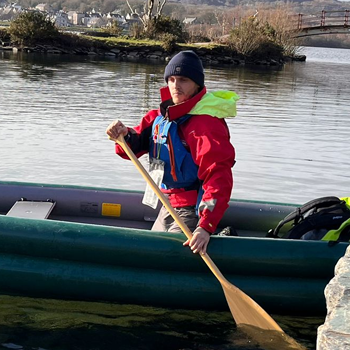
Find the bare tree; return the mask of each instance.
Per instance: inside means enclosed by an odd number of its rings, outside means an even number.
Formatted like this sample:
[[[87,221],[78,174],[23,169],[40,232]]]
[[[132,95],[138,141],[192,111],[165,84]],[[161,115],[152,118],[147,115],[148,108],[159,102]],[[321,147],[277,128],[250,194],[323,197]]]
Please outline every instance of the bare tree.
[[[218,24],[221,28],[222,30],[222,34],[220,35],[226,35],[231,28],[230,22],[231,24],[232,20],[231,22],[229,18],[230,17],[228,13],[227,12],[223,12],[219,13],[220,12],[216,11],[215,10],[214,15]]]
[[[156,13],[157,14],[153,15],[153,11],[155,3],[155,0],[146,0],[142,14],[137,13],[137,11],[131,7],[131,6],[128,0],[126,0],[128,6],[131,11],[131,14],[135,14],[138,16],[142,23],[145,31],[149,28],[150,23],[153,17],[156,21],[161,15],[164,7],[166,3],[166,0],[158,0],[157,3],[156,9]]]

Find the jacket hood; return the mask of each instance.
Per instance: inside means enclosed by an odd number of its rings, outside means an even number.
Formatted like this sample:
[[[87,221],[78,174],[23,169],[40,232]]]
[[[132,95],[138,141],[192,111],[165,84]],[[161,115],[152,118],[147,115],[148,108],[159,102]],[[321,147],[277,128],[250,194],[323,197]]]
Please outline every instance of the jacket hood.
[[[200,115],[204,114],[219,118],[228,118],[236,116],[236,103],[239,99],[239,96],[235,92],[231,91],[226,91],[222,90],[220,91],[206,93],[196,105],[192,108],[188,114],[195,115]]]

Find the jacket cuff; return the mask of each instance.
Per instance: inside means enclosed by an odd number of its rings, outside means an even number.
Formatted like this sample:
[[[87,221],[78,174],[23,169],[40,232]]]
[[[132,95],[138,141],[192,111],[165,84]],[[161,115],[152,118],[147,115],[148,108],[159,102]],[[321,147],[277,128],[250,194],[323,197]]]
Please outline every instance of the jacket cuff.
[[[128,127],[128,132],[126,136],[124,138],[125,141],[128,142],[129,142],[131,137],[131,133]]]
[[[208,232],[210,233],[210,235],[214,233],[216,229],[216,225],[215,225],[208,220],[209,219],[201,218],[199,222],[198,226],[204,229]]]

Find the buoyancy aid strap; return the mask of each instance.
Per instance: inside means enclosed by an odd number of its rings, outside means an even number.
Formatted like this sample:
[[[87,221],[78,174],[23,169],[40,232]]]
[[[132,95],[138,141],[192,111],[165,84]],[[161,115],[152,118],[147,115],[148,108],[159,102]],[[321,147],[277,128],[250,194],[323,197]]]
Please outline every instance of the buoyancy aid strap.
[[[350,211],[350,197],[341,197],[343,198],[339,198],[344,201],[345,201],[346,205],[349,209]]]
[[[350,227],[350,219],[344,221],[339,228],[335,230],[331,230],[326,233],[326,235],[321,239],[324,241],[339,241],[340,239],[341,234],[345,231],[345,229]]]
[[[174,149],[172,139],[170,133],[168,133],[168,137],[167,140],[169,148],[169,153],[171,169],[171,174],[175,182],[178,181],[176,173],[176,158],[174,153]],[[187,121],[187,120],[192,116],[188,114],[180,118],[176,121],[173,122],[177,124],[178,125],[180,125]]]
[[[198,191],[194,190],[185,191],[178,189],[173,189],[169,190],[161,189],[163,193],[167,194],[168,199],[172,207],[176,208],[188,206],[195,206],[197,202]]]

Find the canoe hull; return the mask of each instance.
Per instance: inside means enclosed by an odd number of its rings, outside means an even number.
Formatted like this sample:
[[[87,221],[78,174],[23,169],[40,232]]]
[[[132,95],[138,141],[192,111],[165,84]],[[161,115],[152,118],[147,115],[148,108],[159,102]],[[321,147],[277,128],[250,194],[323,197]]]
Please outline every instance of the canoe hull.
[[[185,235],[154,232],[139,227],[144,220],[145,228],[153,221],[144,219],[145,213],[139,203],[139,193],[131,192],[73,188],[86,203],[86,194],[95,193],[94,202],[99,195],[105,203],[111,202],[112,193],[123,206],[129,206],[123,218],[102,218],[98,225],[98,214],[93,213],[94,223],[77,222],[83,218],[87,221],[92,216],[77,215],[73,209],[78,196],[64,200],[71,188],[46,186],[39,197],[45,192],[45,197],[59,199],[50,219],[43,220],[19,218],[0,215],[0,293],[50,298],[102,301],[194,309],[227,310],[227,304],[220,284],[206,266],[200,257],[182,246]],[[260,238],[244,236],[234,237],[223,237],[213,236],[207,252],[227,279],[251,297],[267,311],[275,314],[324,315],[326,311],[325,307],[324,288],[333,276],[335,263],[343,256],[348,245],[343,242],[332,246],[326,242]],[[242,230],[238,225],[238,232],[250,232],[253,220],[263,233],[270,219],[271,225],[279,219],[276,215],[281,205],[243,202],[234,204],[231,212],[253,217]],[[36,194],[39,187],[11,183],[11,191],[4,191],[9,187],[0,183],[1,203],[13,202],[17,194],[27,194],[28,188]],[[132,219],[131,206],[136,207],[135,216],[141,217],[135,225]],[[125,224],[131,220],[135,227],[117,227],[121,219]],[[261,206],[268,208],[260,226]],[[148,218],[156,216],[148,211]],[[69,209],[73,215],[68,215]]]

